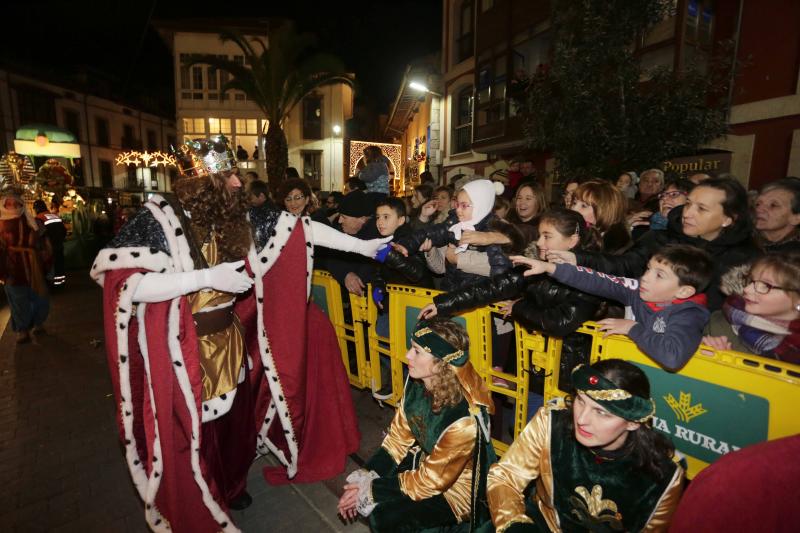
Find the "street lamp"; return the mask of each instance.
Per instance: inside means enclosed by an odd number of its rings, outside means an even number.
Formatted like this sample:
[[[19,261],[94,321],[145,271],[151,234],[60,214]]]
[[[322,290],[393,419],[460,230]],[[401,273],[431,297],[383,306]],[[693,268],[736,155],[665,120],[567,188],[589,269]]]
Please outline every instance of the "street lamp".
[[[341,132],[341,128],[338,124],[334,124],[332,129],[334,134],[338,136]]]
[[[442,95],[429,89],[425,84],[416,81],[412,81],[408,85],[411,89],[425,93],[429,93],[435,96],[441,97]]]

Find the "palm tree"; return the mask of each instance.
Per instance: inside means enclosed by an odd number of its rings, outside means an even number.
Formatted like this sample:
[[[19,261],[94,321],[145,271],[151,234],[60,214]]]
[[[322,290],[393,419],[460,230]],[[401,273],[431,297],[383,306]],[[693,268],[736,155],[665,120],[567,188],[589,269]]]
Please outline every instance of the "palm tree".
[[[292,21],[282,21],[267,30],[268,42],[259,37],[246,37],[239,31],[227,30],[220,33],[221,42],[234,42],[244,53],[244,64],[239,63],[212,55],[191,55],[186,65],[207,64],[230,74],[231,78],[222,86],[222,91],[237,90],[244,92],[261,110],[269,121],[265,137],[266,165],[270,187],[275,191],[283,179],[288,163],[288,145],[283,127],[285,120],[294,107],[320,86],[338,83],[353,85],[353,78],[346,73],[343,62],[331,54],[314,52],[310,49],[315,43],[315,37],[306,33],[297,33]]]

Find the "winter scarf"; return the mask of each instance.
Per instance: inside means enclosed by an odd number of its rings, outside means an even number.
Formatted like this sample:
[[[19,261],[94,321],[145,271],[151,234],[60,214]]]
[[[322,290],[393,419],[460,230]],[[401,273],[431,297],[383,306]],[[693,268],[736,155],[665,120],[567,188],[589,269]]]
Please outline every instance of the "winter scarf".
[[[769,319],[752,314],[745,311],[745,303],[742,296],[734,294],[728,297],[722,308],[724,315],[737,335],[753,353],[793,363],[800,363],[800,319],[792,320],[783,320]]]

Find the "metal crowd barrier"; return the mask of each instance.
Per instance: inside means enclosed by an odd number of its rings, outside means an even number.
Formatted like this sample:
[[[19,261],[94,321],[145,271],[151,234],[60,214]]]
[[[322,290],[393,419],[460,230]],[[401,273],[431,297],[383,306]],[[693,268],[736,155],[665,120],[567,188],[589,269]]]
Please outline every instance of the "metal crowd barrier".
[[[630,339],[616,334],[605,339],[594,322],[586,322],[577,332],[589,337],[591,362],[609,358],[625,359],[639,366],[648,375],[656,405],[655,428],[671,438],[679,452],[686,457],[689,478],[726,453],[755,443],[800,433],[800,418],[792,411],[800,402],[800,366],[732,351],[716,351],[703,345],[682,370],[675,373],[665,371],[640,351]],[[375,327],[379,311],[371,298],[348,295],[349,311],[345,309],[339,284],[327,272],[315,271],[311,297],[329,316],[338,336],[343,359],[351,384],[376,391],[382,387],[381,357],[390,368],[391,394],[385,402],[396,406],[402,395],[409,332],[417,321],[418,312],[440,291],[391,284],[387,288],[390,323],[388,338],[379,336]],[[568,393],[558,385],[568,383],[568,376],[561,376],[560,360],[562,341],[514,324],[516,372],[511,374],[496,370],[492,362],[493,318],[499,316],[499,307],[489,306],[462,314],[454,318],[466,328],[470,338],[469,359],[492,391],[498,413],[493,421],[493,441],[499,454],[504,452],[534,414],[532,406]],[[496,377],[506,382],[494,383]]]

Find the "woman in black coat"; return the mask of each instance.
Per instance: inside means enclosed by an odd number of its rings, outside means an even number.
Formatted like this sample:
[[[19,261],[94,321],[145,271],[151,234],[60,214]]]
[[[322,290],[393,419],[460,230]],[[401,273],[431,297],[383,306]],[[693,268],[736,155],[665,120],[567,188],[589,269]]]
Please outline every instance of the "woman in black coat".
[[[707,292],[709,309],[713,311],[720,308],[724,300],[719,284],[721,276],[731,268],[747,262],[759,253],[752,239],[752,223],[749,215],[747,194],[743,186],[733,179],[708,179],[692,190],[685,205],[674,208],[668,215],[668,226],[666,230],[651,230],[641,237],[629,251],[621,255],[584,251],[575,253],[553,251],[548,254],[547,260],[553,262],[564,262],[584,266],[613,275],[637,278],[644,273],[648,261],[652,254],[667,244],[690,244],[706,251],[715,259],[715,272]]]

